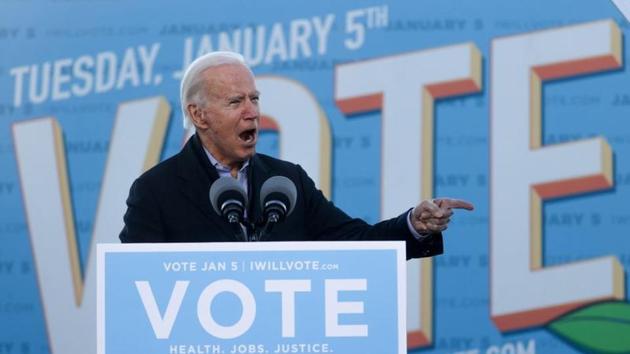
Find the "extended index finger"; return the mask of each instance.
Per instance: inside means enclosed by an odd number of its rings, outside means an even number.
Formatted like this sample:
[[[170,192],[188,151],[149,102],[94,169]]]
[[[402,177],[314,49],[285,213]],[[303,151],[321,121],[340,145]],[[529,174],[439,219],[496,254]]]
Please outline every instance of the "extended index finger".
[[[445,199],[437,199],[437,204],[442,208],[446,207],[447,208],[461,209],[472,210],[474,209],[474,205],[471,203],[467,201],[459,199],[443,198]]]

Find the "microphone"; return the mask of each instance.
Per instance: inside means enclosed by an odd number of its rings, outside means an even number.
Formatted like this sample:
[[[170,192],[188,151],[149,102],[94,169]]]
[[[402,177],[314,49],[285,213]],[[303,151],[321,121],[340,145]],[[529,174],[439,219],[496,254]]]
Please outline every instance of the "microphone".
[[[227,220],[233,227],[237,237],[247,241],[247,237],[244,235],[241,223],[244,218],[244,214],[246,206],[246,193],[237,180],[231,177],[225,176],[216,180],[211,186],[209,192],[209,198],[212,206],[215,212]]]
[[[297,197],[297,191],[294,183],[286,177],[282,176],[273,176],[265,181],[262,186],[260,192],[260,199],[261,207],[266,222],[263,229],[260,234],[260,240],[265,234],[270,232],[274,225],[283,221],[286,217],[290,215],[294,208]]]

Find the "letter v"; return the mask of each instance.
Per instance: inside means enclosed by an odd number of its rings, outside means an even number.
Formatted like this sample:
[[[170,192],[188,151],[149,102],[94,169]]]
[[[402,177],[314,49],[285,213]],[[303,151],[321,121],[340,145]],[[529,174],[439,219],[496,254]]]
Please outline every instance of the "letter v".
[[[164,97],[154,97],[147,99],[123,103],[118,108],[111,139],[95,220],[91,246],[85,265],[85,275],[82,279],[80,261],[77,249],[74,220],[72,211],[65,156],[60,127],[56,119],[50,117],[19,122],[13,125],[13,136],[26,216],[45,318],[51,354],[81,354],[94,351],[96,347],[96,295],[95,244],[118,242],[116,237],[122,228],[122,216],[125,210],[125,199],[133,179],[158,161],[169,117],[170,107]]]
[[[174,288],[167,306],[163,318],[161,315],[149,282],[147,281],[136,281],[135,284],[145,309],[145,311],[150,322],[155,335],[157,339],[167,339],[170,335],[173,325],[178,313],[188,286],[190,281],[177,281]]]

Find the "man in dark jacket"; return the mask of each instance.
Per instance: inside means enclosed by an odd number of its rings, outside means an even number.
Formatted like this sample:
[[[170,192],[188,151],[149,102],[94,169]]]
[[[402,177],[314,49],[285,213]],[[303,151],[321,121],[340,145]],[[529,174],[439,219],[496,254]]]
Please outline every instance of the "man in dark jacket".
[[[473,209],[470,203],[455,199],[440,199],[426,200],[397,217],[372,225],[350,217],[327,200],[300,166],[255,152],[260,118],[259,97],[253,74],[239,54],[226,52],[213,52],[198,58],[187,69],[181,84],[181,99],[186,129],[194,125],[196,133],[187,143],[180,153],[150,169],[134,182],[127,201],[128,209],[124,217],[125,226],[120,235],[121,242],[207,242],[240,241],[229,224],[213,210],[208,197],[209,187],[221,176],[231,176],[243,187],[249,200],[244,230],[244,234],[250,234],[264,222],[258,199],[262,183],[270,177],[278,175],[288,177],[296,186],[297,198],[293,212],[265,238],[271,241],[359,240],[406,240],[408,258],[428,256],[443,253],[441,231],[446,229],[454,208]]]

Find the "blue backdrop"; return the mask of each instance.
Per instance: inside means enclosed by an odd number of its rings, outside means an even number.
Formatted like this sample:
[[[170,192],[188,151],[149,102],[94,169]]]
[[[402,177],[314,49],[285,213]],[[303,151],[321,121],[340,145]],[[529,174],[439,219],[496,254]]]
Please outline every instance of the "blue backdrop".
[[[331,175],[331,199],[347,213],[373,223],[381,219],[381,111],[346,116],[335,103],[335,65],[472,42],[481,52],[481,87],[478,92],[435,100],[433,195],[459,197],[476,203],[474,213],[458,212],[445,236],[445,254],[434,259],[433,280],[433,333],[430,345],[412,350],[425,353],[574,353],[586,350],[614,350],[610,347],[579,342],[584,335],[552,330],[548,325],[525,326],[514,331],[501,331],[491,319],[490,299],[490,173],[492,40],[609,19],[621,29],[622,59],[626,57],[628,22],[611,0],[458,1],[454,0],[393,1],[213,1],[25,0],[4,0],[0,4],[0,353],[51,353],[46,323],[14,146],[13,124],[41,117],[55,117],[62,129],[79,256],[83,265],[87,261],[91,247],[93,225],[115,117],[119,103],[163,95],[172,108],[160,160],[179,152],[184,134],[181,122],[178,73],[208,37],[214,50],[240,36],[240,51],[248,50],[255,75],[268,74],[294,80],[310,90],[325,113],[332,134]],[[623,268],[630,267],[630,210],[626,204],[630,196],[630,74],[624,62],[616,69],[544,83],[542,91],[542,144],[553,145],[602,135],[613,151],[613,185],[608,189],[551,200],[543,203],[543,265],[548,267],[605,255],[615,255]],[[618,318],[606,311],[597,313],[597,326],[618,323],[613,332],[629,333],[630,315]],[[258,151],[280,155],[278,132],[264,132]],[[354,20],[364,28],[362,37],[348,27],[348,13],[362,9]],[[322,25],[333,15],[327,36],[317,37],[317,24]],[[292,36],[291,23],[301,33],[311,33],[302,43]],[[618,336],[609,340],[630,351],[630,344]],[[401,170],[410,164],[402,153],[398,162]],[[262,110],[267,96],[283,94],[262,92]],[[581,155],[563,163],[580,163]],[[247,30],[253,43],[245,46]],[[615,303],[628,304],[625,295]]]

